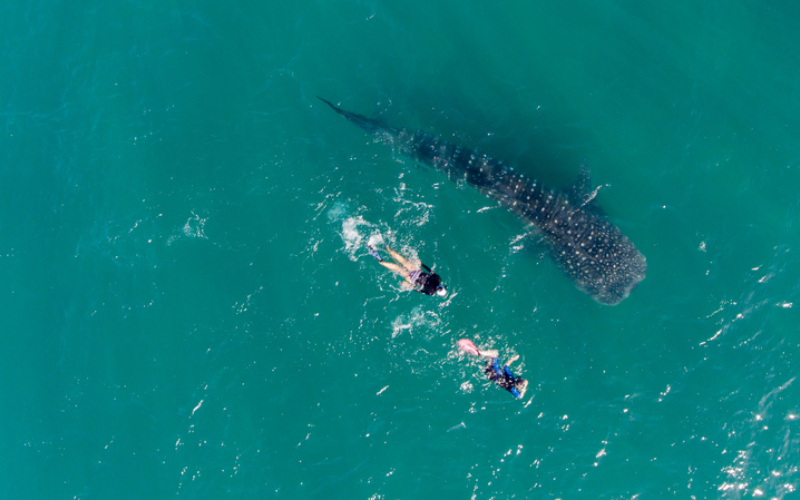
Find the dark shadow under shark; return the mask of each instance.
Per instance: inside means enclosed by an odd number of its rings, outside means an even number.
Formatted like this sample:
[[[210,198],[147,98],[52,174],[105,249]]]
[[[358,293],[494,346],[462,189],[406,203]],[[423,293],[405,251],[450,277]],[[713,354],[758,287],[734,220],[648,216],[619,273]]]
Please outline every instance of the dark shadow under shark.
[[[644,279],[646,271],[646,259],[620,231],[593,208],[596,191],[590,193],[591,186],[588,171],[584,166],[570,190],[566,192],[550,189],[518,173],[500,161],[474,150],[441,140],[422,131],[412,131],[383,126],[376,121],[341,109],[321,97],[319,98],[338,113],[403,154],[444,172],[453,181],[463,180],[509,209],[538,229],[548,246],[549,253],[566,275],[570,277],[577,287],[602,304],[615,305],[625,299],[636,285]]]

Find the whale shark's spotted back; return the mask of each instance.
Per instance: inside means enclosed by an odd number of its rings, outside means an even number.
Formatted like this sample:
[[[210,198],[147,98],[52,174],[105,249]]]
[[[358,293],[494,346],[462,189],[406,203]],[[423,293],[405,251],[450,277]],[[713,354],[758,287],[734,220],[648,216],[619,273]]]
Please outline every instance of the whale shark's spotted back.
[[[571,195],[549,189],[534,180],[528,179],[499,161],[473,150],[444,141],[423,132],[383,127],[373,120],[345,111],[322,99],[340,114],[403,153],[446,173],[451,180],[464,180],[508,208],[533,225],[542,233],[554,260],[579,288],[602,304],[615,305],[625,299],[636,285],[645,278],[646,259],[616,226],[587,208],[592,198],[588,193],[588,173],[583,169]]]

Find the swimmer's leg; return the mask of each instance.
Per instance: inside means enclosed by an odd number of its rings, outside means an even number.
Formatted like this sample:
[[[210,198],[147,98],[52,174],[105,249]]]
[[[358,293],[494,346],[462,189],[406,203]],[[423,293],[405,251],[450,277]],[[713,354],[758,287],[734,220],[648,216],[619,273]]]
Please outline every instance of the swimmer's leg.
[[[390,255],[391,255],[393,259],[399,263],[409,271],[419,270],[420,268],[419,266],[412,263],[396,252],[387,246],[385,248]]]
[[[519,358],[519,355],[515,355],[507,361],[505,365],[506,366],[510,367],[511,364]]]
[[[396,264],[389,262],[383,261],[379,261],[380,264],[393,272],[403,276],[406,280],[410,282],[409,271],[402,267]]]
[[[403,290],[407,290],[412,289],[416,286],[410,278],[410,274],[408,270],[396,264],[384,261],[379,261],[380,264],[403,277],[404,281],[402,285]]]
[[[488,350],[482,351],[484,350],[479,350],[478,354],[480,355],[478,356],[493,358],[498,356],[500,353],[496,350]]]

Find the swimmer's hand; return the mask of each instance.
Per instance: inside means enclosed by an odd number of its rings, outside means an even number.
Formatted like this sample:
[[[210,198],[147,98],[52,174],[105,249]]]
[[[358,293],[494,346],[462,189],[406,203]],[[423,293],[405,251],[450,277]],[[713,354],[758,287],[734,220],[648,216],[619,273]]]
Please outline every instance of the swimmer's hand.
[[[520,395],[520,399],[524,396],[528,386],[528,381],[524,380],[521,385],[517,387],[517,389]]]

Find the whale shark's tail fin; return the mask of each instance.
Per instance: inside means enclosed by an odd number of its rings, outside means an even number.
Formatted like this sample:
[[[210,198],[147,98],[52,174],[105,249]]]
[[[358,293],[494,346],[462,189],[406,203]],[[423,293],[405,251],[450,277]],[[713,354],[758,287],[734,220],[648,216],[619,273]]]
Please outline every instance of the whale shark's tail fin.
[[[343,110],[321,97],[316,96],[321,100],[327,104],[338,113],[361,128],[371,133],[388,132],[392,132],[394,131],[382,125],[375,120],[365,117],[361,115]]]

